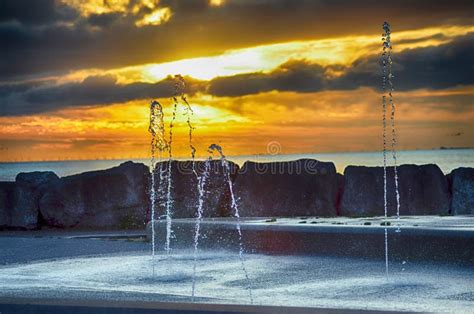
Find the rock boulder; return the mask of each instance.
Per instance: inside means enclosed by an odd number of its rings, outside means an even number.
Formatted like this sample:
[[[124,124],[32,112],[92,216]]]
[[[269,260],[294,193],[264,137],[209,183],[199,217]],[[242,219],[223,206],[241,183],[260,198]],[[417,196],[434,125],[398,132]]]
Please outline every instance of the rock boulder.
[[[474,168],[458,168],[453,170],[449,176],[451,187],[452,197],[451,208],[452,214],[457,215],[474,215]]]
[[[334,164],[330,162],[322,162],[310,159],[301,159],[296,161],[264,163],[246,162],[236,177],[235,186],[235,193],[239,199],[240,215],[244,217],[259,217],[278,216],[283,217],[306,216],[335,216],[337,212],[336,206],[339,186],[342,182],[338,178]]]
[[[400,215],[436,215],[449,213],[449,197],[447,180],[437,165],[431,164],[427,165],[402,165],[398,167],[399,186],[400,198]],[[344,175],[344,189],[341,206],[341,215],[346,216],[380,216],[384,215],[383,195],[383,167],[348,166],[345,170]],[[388,215],[396,215],[396,204],[393,167],[387,167],[387,189],[388,211]]]
[[[16,178],[15,185],[15,204],[11,213],[11,227],[29,229],[33,229],[38,227],[39,205],[39,201],[43,194],[45,186],[60,179],[58,177],[54,172],[31,172],[29,173],[19,173]]]
[[[11,215],[16,202],[15,182],[0,182],[0,229],[2,229],[11,227]]]
[[[141,163],[126,162],[117,167],[105,170],[95,171],[64,177],[48,185],[40,201],[39,208],[45,223],[50,226],[57,227],[73,227],[107,229],[117,228],[122,229],[144,227],[148,205],[148,198],[147,194],[149,173],[148,167]]]
[[[198,187],[198,180],[193,170],[191,161],[175,161],[174,159],[171,163],[172,184],[171,193],[171,198],[173,202],[173,217],[178,218],[191,218],[195,217],[199,198]],[[211,160],[209,168],[209,175],[204,188],[205,192],[203,203],[203,217],[221,217],[230,215],[230,197],[228,181],[224,171],[224,166],[220,160]],[[167,161],[158,164],[155,174],[157,198],[157,211],[155,218],[166,214],[167,176],[169,164]],[[200,177],[205,170],[205,161],[195,161],[195,168],[196,172]],[[229,162],[229,176],[232,181],[239,168],[236,164]],[[163,171],[160,180],[160,168]]]

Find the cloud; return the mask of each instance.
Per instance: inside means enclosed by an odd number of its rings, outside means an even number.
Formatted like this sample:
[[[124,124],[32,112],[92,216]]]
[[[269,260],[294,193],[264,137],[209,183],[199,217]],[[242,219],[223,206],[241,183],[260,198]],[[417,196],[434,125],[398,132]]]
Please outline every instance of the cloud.
[[[105,13],[101,14],[94,14],[90,15],[87,19],[88,23],[93,26],[104,27],[109,27],[121,17],[121,13]]]
[[[315,92],[325,90],[349,90],[367,86],[379,90],[381,86],[381,71],[380,56],[373,55],[360,58],[347,67],[339,65],[332,65],[325,67],[307,62],[303,60],[290,62],[269,73],[259,73],[245,74],[228,77],[221,77],[211,80],[209,84],[208,93],[218,96],[240,96],[271,91]],[[460,85],[467,85],[474,84],[474,69],[472,63],[472,57],[474,53],[474,34],[469,34],[458,38],[447,44],[413,49],[408,49],[393,55],[393,72],[395,76],[394,83],[397,90],[411,90],[424,88],[439,89],[454,87]],[[343,73],[339,76],[333,77],[327,74],[334,71]]]
[[[32,1],[28,0],[2,0],[0,3],[0,23],[11,22],[16,22],[31,26],[49,24],[59,21],[70,20],[76,17],[74,10],[65,6],[54,0],[36,0]]]
[[[350,1],[290,1],[286,0],[226,1],[221,6],[210,6],[208,1],[201,0],[179,1],[160,0],[159,8],[169,8],[172,16],[165,24],[137,27],[136,22],[153,11],[144,5],[135,10],[133,5],[142,1],[129,1],[117,11],[106,7],[96,11],[75,6],[68,6],[61,1],[45,0],[32,1],[20,0],[1,1],[3,7],[0,11],[0,80],[16,79],[43,76],[49,73],[63,73],[74,70],[88,68],[108,69],[147,63],[158,63],[199,56],[220,54],[227,50],[286,41],[313,39],[359,34],[372,34],[380,32],[381,17],[389,19],[398,31],[436,25],[472,24],[473,2],[468,0],[433,1],[427,6],[424,0],[405,0],[386,2],[377,2],[372,0]],[[68,23],[57,23],[62,20]]]
[[[264,93],[254,96],[221,98],[196,95],[191,98],[194,110],[193,126],[197,127],[192,139],[204,159],[208,143],[219,143],[226,149],[227,155],[265,153],[268,142],[276,140],[282,144],[284,153],[295,153],[321,151],[371,150],[375,147],[380,147],[381,119],[380,95],[373,89],[364,88],[350,91],[328,91],[304,94],[291,92],[275,93]],[[41,159],[58,158],[94,158],[104,156],[122,158],[131,153],[145,158],[149,153],[148,114],[145,100],[116,105],[62,110],[60,113],[31,116],[0,117],[0,144],[7,148],[0,156],[2,160],[25,158]],[[472,146],[474,137],[472,122],[474,118],[474,105],[461,112],[454,109],[458,104],[447,95],[472,94],[474,86],[445,90],[420,90],[396,93],[397,127],[400,149],[428,148],[443,146]],[[176,156],[189,156],[188,133],[185,116],[178,114],[175,130]],[[71,150],[31,150],[32,143],[19,144],[29,139],[64,142],[84,141],[84,145],[75,145]],[[431,102],[443,95],[446,109]],[[166,121],[170,121],[171,107],[165,107]],[[463,131],[463,136],[455,137],[447,134]],[[242,108],[239,113],[229,112],[234,106]],[[11,141],[2,143],[2,139]],[[241,119],[228,120],[233,117]],[[450,105],[452,110],[446,111]],[[108,142],[101,145],[102,140]]]
[[[319,91],[325,88],[325,81],[324,68],[317,64],[310,64],[304,61],[290,61],[282,65],[274,71],[268,74],[260,73],[244,74],[227,77],[219,77],[211,81],[207,92],[216,96],[240,96],[250,94],[255,94],[274,90],[283,91],[312,92]]]
[[[395,86],[397,90],[407,90],[423,88],[440,89],[452,87],[459,85],[467,85],[474,84],[474,80],[472,60],[474,53],[474,33],[466,34],[447,44],[414,49],[408,49],[392,56],[394,61],[393,68]],[[381,81],[380,60],[379,56],[374,56],[367,58],[362,58],[354,62],[346,71],[344,75],[336,79],[332,82],[331,87],[335,89],[346,89],[357,88],[361,86],[368,86],[376,88],[380,88]]]
[[[406,39],[402,39],[397,41],[397,45],[409,44],[418,43],[430,40],[449,40],[449,37],[444,34],[440,33],[439,33],[431,35],[422,37]]]
[[[325,67],[303,60],[290,60],[269,73],[262,72],[215,78],[209,81],[201,81],[186,77],[188,88],[187,93],[192,95],[198,92],[220,97],[235,97],[263,93],[271,91],[309,93],[331,90],[351,90],[366,87],[380,90],[381,80],[380,56],[375,55],[358,59],[351,66],[331,65]],[[172,77],[156,83],[137,82],[128,84],[118,84],[115,77],[111,75],[91,76],[79,83],[55,84],[50,81],[31,83],[0,85],[0,116],[25,115],[44,112],[70,107],[115,104],[141,99],[165,98],[171,96],[174,90]],[[473,66],[471,59],[474,54],[474,33],[458,38],[447,44],[434,47],[427,47],[405,50],[393,56],[394,62],[393,68],[395,77],[394,82],[396,90],[406,91],[420,89],[430,89],[434,90],[474,84]],[[464,105],[457,110],[472,106],[472,95],[454,95],[449,97]],[[443,108],[443,96],[438,96],[431,102]],[[339,72],[339,76],[332,75],[333,72]]]
[[[25,115],[51,111],[71,107],[113,104],[127,102],[131,100],[144,99],[166,98],[172,96],[174,92],[174,80],[170,77],[157,83],[144,83],[118,84],[115,77],[111,75],[106,75],[102,76],[91,76],[78,83],[71,83],[59,85],[25,86],[8,84],[10,85],[0,86],[0,116],[6,116]],[[192,95],[202,88],[199,82],[187,77],[186,93]]]

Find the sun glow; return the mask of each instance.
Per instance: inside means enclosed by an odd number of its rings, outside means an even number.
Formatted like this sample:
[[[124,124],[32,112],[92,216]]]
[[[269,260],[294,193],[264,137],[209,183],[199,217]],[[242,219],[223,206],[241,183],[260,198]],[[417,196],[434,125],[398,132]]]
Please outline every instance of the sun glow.
[[[209,80],[219,76],[229,76],[246,73],[261,72],[270,72],[289,60],[304,60],[323,65],[339,64],[347,66],[358,58],[378,51],[380,43],[378,39],[373,36],[354,36],[348,37],[319,40],[299,41],[266,45],[226,51],[221,55],[206,57],[192,58],[169,62],[154,64],[146,64],[126,67],[105,71],[97,69],[90,69],[73,72],[61,77],[50,79],[58,79],[59,83],[79,82],[91,75],[99,75],[110,74],[117,77],[117,82],[123,84],[133,83],[138,81],[152,83],[162,80],[170,75],[180,74],[203,80]],[[474,31],[474,26],[466,27],[453,26],[441,28],[431,28],[395,33],[392,41],[397,42],[401,37],[405,40],[398,44],[394,47],[398,52],[402,50],[444,44],[452,40],[457,36],[462,36]],[[331,69],[326,74],[332,76],[340,76],[336,69]]]
[[[121,13],[126,13],[130,0],[86,0],[88,1],[80,0],[61,0],[61,2],[65,4],[78,10],[81,15],[85,16],[89,16],[93,14]]]
[[[163,23],[166,23],[171,18],[172,14],[171,10],[169,8],[165,7],[164,8],[160,8],[155,10],[149,14],[145,15],[142,19],[138,21],[134,24],[140,27],[148,25],[159,25]]]
[[[225,4],[225,1],[223,0],[209,0],[209,5],[212,6],[220,6]]]
[[[228,155],[248,154],[265,151],[268,142],[277,138],[286,153],[322,151],[369,150],[379,144],[379,113],[375,110],[379,97],[376,91],[366,88],[349,91],[329,91],[306,94],[291,92],[271,92],[240,97],[218,97],[196,94],[190,100],[193,111],[192,122],[195,127],[194,140],[199,152],[203,155],[209,143],[214,142],[227,146]],[[62,159],[115,158],[144,157],[148,156],[149,139],[147,131],[149,114],[149,100],[140,100],[115,105],[84,108],[71,108],[35,116],[0,117],[0,150],[3,146],[0,161],[22,160],[51,160],[60,155]],[[441,108],[432,102],[439,96],[473,95],[473,87],[462,87],[441,91],[421,90],[397,93],[400,116],[399,133],[405,148],[426,148],[438,146],[444,140],[453,140],[461,146],[473,144],[474,132],[470,127],[474,118],[474,110],[467,108],[461,115],[456,110],[455,99],[447,100]],[[184,106],[179,106],[175,126],[176,156],[188,156],[188,131]],[[163,103],[167,127],[172,113],[172,101],[164,98]],[[452,135],[460,130],[466,134],[453,139]],[[308,140],[307,133],[319,135]],[[415,101],[417,110],[412,110]]]
[[[234,75],[240,73],[252,72],[262,70],[271,70],[274,66],[274,62],[265,59],[262,54],[257,51],[249,50],[240,51],[227,53],[220,56],[212,57],[197,58],[146,66],[143,69],[143,74],[146,79],[155,81],[160,80],[171,74],[182,74],[199,79],[208,80],[218,76]]]
[[[195,58],[157,64],[151,64],[123,69],[131,76],[137,76],[136,71],[141,72],[142,81],[154,82],[161,80],[169,75],[173,75],[178,73],[198,79],[207,80],[220,76],[227,76],[245,73],[260,72],[268,72],[291,59],[298,60],[305,60],[323,65],[336,64],[348,65],[360,57],[374,53],[374,48],[381,44],[378,39],[373,36],[353,36],[349,37],[320,40],[300,41],[266,45],[228,51],[218,56]],[[425,47],[431,45],[439,45],[448,42],[457,36],[464,35],[470,32],[474,32],[474,27],[462,27],[455,26],[442,28],[431,28],[413,31],[399,32],[394,38],[394,42],[398,38],[402,38],[406,41],[395,46],[398,51],[409,48]],[[423,40],[414,40],[422,37],[429,37],[438,34],[445,35]]]
[[[169,21],[172,15],[171,9],[167,7],[158,7],[160,1],[146,0],[135,1],[129,0],[90,0],[86,1],[80,0],[60,0],[62,3],[75,9],[83,16],[88,17],[92,15],[97,15],[113,13],[119,13],[124,15],[133,14],[138,18],[135,22],[136,27],[141,27],[149,25],[159,25]],[[140,12],[150,12],[141,16]]]

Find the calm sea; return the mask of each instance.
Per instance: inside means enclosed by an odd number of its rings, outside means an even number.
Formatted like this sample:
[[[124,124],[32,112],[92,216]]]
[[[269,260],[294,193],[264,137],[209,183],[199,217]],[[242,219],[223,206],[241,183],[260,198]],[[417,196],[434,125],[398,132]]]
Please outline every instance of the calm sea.
[[[87,171],[107,169],[118,165],[127,160],[83,160],[81,161],[62,161],[38,162],[0,163],[0,181],[14,181],[17,174],[21,172],[42,171],[53,171],[59,176],[65,176],[79,173]],[[322,161],[331,161],[335,163],[338,172],[343,173],[344,169],[347,165],[355,165],[378,166],[382,166],[382,156],[381,152],[348,152],[346,153],[326,153],[304,154],[239,156],[229,157],[229,159],[241,165],[247,160],[263,162],[272,161],[285,161],[306,158],[316,159]],[[404,151],[398,152],[398,164],[422,164],[433,163],[438,165],[444,173],[449,173],[454,169],[460,167],[474,167],[474,149],[449,149],[445,150],[426,150]],[[132,161],[149,163],[149,159],[136,159]],[[391,162],[390,156],[392,155],[388,154],[388,161]]]

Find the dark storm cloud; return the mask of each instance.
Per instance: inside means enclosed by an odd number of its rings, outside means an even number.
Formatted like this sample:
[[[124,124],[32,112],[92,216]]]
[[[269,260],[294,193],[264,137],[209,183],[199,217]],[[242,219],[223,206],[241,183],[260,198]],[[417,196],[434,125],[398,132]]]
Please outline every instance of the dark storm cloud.
[[[411,49],[404,50],[400,53],[393,56],[393,67],[394,79],[397,90],[409,90],[423,88],[439,89],[453,87],[459,85],[467,85],[474,84],[474,65],[471,60],[474,55],[474,34],[470,33],[457,39],[450,43],[438,46],[431,46],[423,48]],[[331,89],[353,89],[364,86],[379,88],[381,84],[381,73],[380,60],[379,56],[374,56],[367,58],[361,58],[348,67],[344,75],[332,81],[330,85]]]
[[[310,64],[305,61],[293,61],[268,74],[261,73],[245,74],[228,77],[221,77],[211,80],[209,84],[208,93],[218,96],[240,96],[275,90],[279,91],[316,92],[324,90],[349,90],[361,87],[368,87],[379,89],[381,85],[381,71],[380,56],[371,56],[358,59],[350,67],[343,67],[339,65],[329,66],[324,68],[316,64]],[[454,87],[458,85],[467,85],[474,84],[474,67],[472,60],[474,53],[474,33],[461,37],[448,44],[437,46],[405,50],[393,56],[394,64],[393,63],[394,83],[397,90],[410,90],[423,88],[434,89],[440,89]],[[332,78],[325,75],[326,70],[335,69],[344,72],[340,77]]]
[[[57,21],[66,20],[70,20],[76,17],[75,11],[63,5],[60,5],[56,0],[2,0],[0,3],[0,23],[5,22],[16,22],[28,25],[40,25],[49,24]]]
[[[397,41],[397,45],[407,44],[411,44],[418,43],[430,40],[440,40],[438,41],[445,40],[449,40],[449,37],[448,37],[443,34],[439,33],[433,35],[416,38],[406,39],[402,39]]]
[[[110,75],[104,76],[93,76],[87,77],[83,82],[58,85],[49,85],[29,88],[21,85],[0,85],[0,116],[13,116],[33,114],[78,106],[105,105],[110,104],[127,102],[132,100],[143,99],[166,98],[172,96],[174,91],[174,80],[170,77],[155,84],[147,83],[118,84],[115,77]],[[186,77],[186,93],[193,95],[197,90],[202,89],[199,82]]]
[[[50,84],[54,83],[54,81],[49,81],[45,80],[45,81],[30,82],[20,83],[8,83],[0,84],[0,99],[2,99],[9,96],[9,95],[23,93],[34,88],[36,88],[45,85],[49,83]]]
[[[245,74],[226,77],[219,77],[211,81],[207,92],[216,96],[240,96],[248,94],[253,94],[275,90],[282,91],[311,92],[321,90],[325,88],[325,69],[321,66],[317,64],[309,64],[304,61],[291,61],[284,64],[274,71],[268,74],[261,73]]]
[[[228,49],[285,41],[324,38],[331,36],[377,33],[383,20],[388,19],[397,31],[435,25],[468,24],[472,23],[474,5],[472,1],[462,0],[441,1],[407,0],[382,2],[371,0],[349,1],[336,0],[302,1],[276,0],[242,1],[227,1],[224,6],[212,7],[205,0],[176,1],[162,0],[159,5],[171,7],[173,14],[169,22],[158,26],[137,27],[134,22],[145,13],[146,8],[135,14],[108,14],[88,17],[72,19],[71,8],[67,9],[52,0],[21,1],[8,0],[1,2],[4,7],[0,20],[0,80],[17,79],[24,77],[37,77],[50,73],[61,73],[82,68],[110,68],[154,62],[162,62],[198,56],[219,54]],[[55,22],[64,19],[74,22],[73,26]]]
[[[95,26],[104,27],[108,27],[110,26],[121,17],[121,14],[117,13],[109,13],[105,14],[93,14],[89,16],[87,20],[90,25]]]

